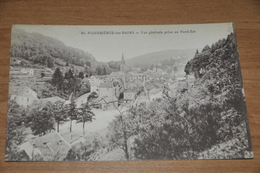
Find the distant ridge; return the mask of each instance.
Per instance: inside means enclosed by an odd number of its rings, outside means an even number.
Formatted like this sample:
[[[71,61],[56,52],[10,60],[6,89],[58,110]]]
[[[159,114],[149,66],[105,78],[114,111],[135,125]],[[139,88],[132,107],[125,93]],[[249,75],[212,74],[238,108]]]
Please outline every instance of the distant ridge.
[[[172,58],[176,60],[180,63],[187,63],[187,61],[193,58],[195,54],[196,50],[197,49],[176,49],[178,50],[172,49],[174,50],[168,50],[156,52],[154,52],[146,54],[132,58],[128,59],[125,59],[126,65],[129,67],[148,67],[152,65],[156,64],[167,59],[168,59]]]

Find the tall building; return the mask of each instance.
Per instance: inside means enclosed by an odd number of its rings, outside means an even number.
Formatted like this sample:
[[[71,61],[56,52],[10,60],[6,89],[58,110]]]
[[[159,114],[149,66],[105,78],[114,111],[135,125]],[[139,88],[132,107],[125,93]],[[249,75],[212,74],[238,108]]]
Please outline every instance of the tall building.
[[[121,65],[126,65],[125,62],[124,58],[124,54],[122,52]]]
[[[127,70],[125,61],[123,52],[122,55],[120,66],[120,71],[124,71],[125,72]]]

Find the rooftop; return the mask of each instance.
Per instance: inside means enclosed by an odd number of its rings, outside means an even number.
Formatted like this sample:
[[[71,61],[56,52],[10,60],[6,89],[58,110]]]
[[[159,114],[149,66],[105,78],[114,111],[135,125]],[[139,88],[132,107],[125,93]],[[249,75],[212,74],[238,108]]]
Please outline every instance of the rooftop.
[[[103,88],[113,88],[114,87],[112,82],[109,82],[105,83],[100,83],[100,86],[98,87]]]
[[[109,75],[112,76],[117,76],[124,75],[126,74],[122,71],[116,71],[118,72],[113,72]]]
[[[28,142],[34,147],[40,150],[40,151],[44,157],[48,160],[48,158],[53,158],[54,155],[58,153],[59,153],[59,160],[63,160],[66,157],[67,153],[71,147],[64,139],[60,134],[55,131],[48,134],[42,136],[29,139]],[[28,150],[30,150],[29,148]],[[28,149],[28,146],[27,147]],[[26,148],[25,149],[26,151]]]
[[[57,101],[61,101],[65,102],[65,100],[57,96],[53,96],[55,97],[51,97],[40,99],[40,101],[48,103],[47,102],[55,103]]]
[[[109,96],[111,97],[106,96],[104,97],[100,97],[96,99],[97,102],[102,104],[107,103],[115,102],[119,100],[114,96]]]
[[[123,92],[128,93],[133,93],[134,92],[135,94],[135,91],[131,89],[127,89]]]

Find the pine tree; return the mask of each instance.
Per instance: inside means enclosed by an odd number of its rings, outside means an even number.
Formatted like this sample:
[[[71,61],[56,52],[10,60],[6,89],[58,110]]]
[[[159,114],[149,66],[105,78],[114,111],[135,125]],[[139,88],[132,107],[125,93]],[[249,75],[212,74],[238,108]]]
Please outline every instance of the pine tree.
[[[63,80],[63,77],[61,72],[59,68],[57,68],[54,73],[52,77],[51,83],[53,83],[51,84],[55,86],[59,89],[61,89],[62,84]]]
[[[83,72],[79,72],[79,73],[78,77],[82,79],[84,78],[84,76]]]
[[[77,109],[77,118],[78,122],[82,122],[83,128],[83,135],[85,135],[85,123],[88,122],[92,122],[93,118],[95,115],[91,110],[90,105],[89,107],[88,103],[83,103],[85,104],[82,104],[80,108]]]
[[[202,52],[206,51],[210,49],[209,45],[207,45],[203,48]]]

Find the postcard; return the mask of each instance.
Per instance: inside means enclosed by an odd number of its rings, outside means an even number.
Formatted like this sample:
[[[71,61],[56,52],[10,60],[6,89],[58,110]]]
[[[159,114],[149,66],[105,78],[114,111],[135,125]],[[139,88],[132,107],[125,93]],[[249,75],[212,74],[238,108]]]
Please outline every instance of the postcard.
[[[6,144],[5,161],[108,161],[131,160],[185,160],[208,159],[242,159],[253,158],[253,154],[243,86],[235,31],[233,23],[218,23],[214,24],[166,25],[87,26],[71,25],[12,25],[10,63]]]

